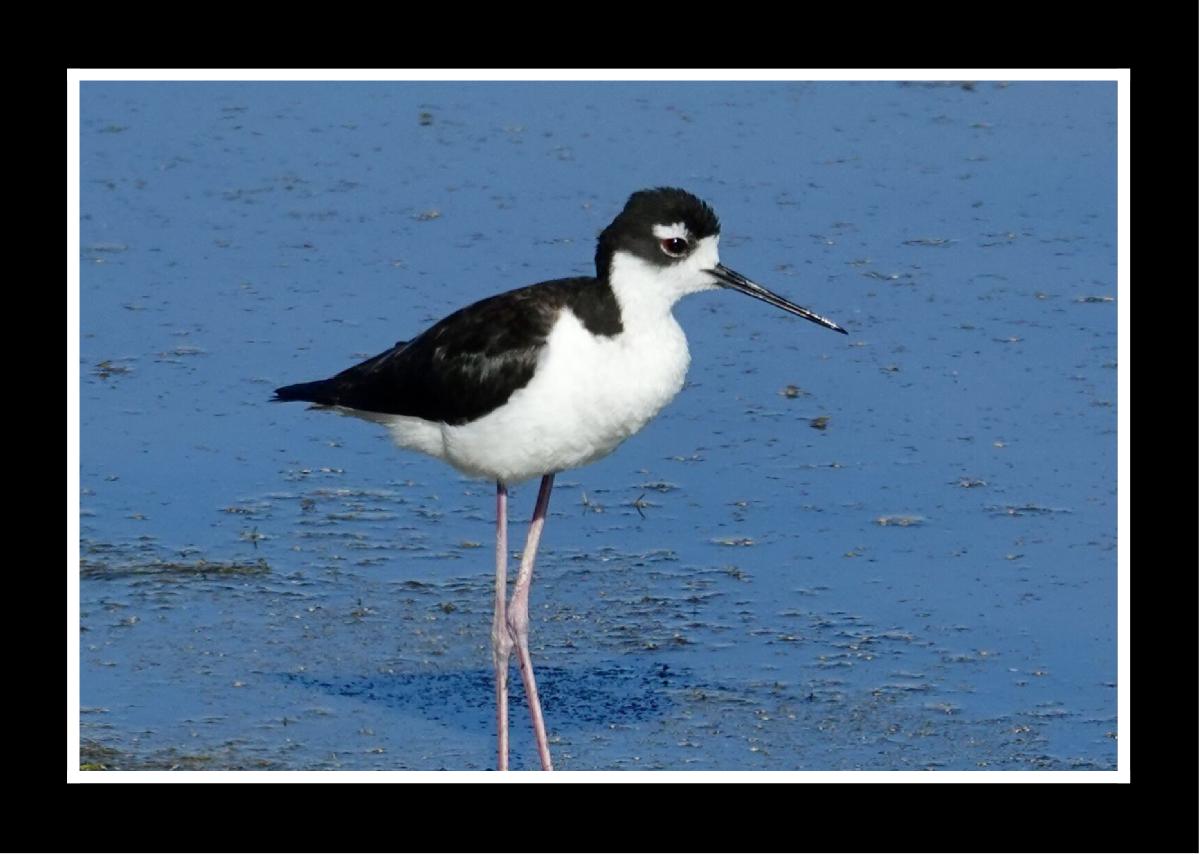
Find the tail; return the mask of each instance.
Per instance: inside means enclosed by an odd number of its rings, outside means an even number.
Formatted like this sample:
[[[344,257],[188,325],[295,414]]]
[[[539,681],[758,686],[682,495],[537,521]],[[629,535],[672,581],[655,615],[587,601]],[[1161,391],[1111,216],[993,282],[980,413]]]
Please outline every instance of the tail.
[[[336,403],[334,385],[330,379],[291,385],[279,388],[274,391],[274,396],[271,400],[275,402],[302,401],[330,407]]]
[[[362,398],[371,396],[362,394],[364,382],[371,381],[367,386],[379,386],[379,378],[374,376],[387,361],[403,351],[409,342],[399,341],[389,350],[341,372],[333,377],[322,380],[291,385],[275,389],[272,401],[277,402],[300,401],[309,402],[319,406],[333,406],[344,405],[361,409]]]

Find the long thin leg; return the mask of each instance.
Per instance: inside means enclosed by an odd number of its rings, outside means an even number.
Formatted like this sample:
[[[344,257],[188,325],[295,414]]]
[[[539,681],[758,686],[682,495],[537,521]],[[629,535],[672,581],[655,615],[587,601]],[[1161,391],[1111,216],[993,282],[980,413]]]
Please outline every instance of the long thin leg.
[[[513,643],[506,621],[505,604],[507,593],[507,491],[506,485],[497,481],[497,496],[495,609],[492,632],[493,657],[495,676],[497,728],[498,771],[508,770],[509,741],[508,736],[508,667],[510,654]]]
[[[528,632],[529,624],[528,603],[534,565],[537,550],[544,524],[554,480],[554,474],[547,474],[542,479],[533,517],[530,526],[513,595],[508,607],[507,621],[512,639],[516,647],[542,769],[546,771],[552,771],[552,763],[528,645]]]

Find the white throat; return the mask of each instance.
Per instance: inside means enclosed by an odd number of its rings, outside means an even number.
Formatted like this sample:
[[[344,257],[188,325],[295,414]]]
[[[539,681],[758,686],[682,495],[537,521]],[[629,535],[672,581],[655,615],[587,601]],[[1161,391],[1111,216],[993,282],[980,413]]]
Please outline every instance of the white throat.
[[[667,266],[659,266],[648,262],[633,254],[621,251],[614,253],[609,271],[609,282],[620,307],[623,325],[660,321],[679,299],[689,294],[718,288],[718,283],[708,272],[719,263],[718,246],[719,236],[713,235],[700,240],[695,248],[687,257]]]

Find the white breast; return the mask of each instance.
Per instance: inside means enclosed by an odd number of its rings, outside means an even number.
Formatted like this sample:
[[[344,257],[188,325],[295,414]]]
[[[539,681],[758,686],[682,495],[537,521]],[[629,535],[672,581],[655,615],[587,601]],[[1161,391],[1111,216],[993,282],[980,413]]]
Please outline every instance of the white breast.
[[[669,312],[655,324],[630,324],[618,335],[610,337],[592,335],[570,311],[564,310],[550,333],[533,379],[503,406],[480,420],[461,426],[441,426],[445,460],[466,473],[514,483],[543,474],[578,467],[605,456],[654,417],[681,390],[690,358],[684,333]]]

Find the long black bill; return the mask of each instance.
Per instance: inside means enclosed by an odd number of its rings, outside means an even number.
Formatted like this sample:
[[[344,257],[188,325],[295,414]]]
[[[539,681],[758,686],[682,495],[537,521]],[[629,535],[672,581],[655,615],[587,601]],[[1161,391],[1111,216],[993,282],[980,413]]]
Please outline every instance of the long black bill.
[[[846,330],[829,320],[807,309],[797,305],[755,283],[738,273],[719,263],[710,273],[717,278],[724,287],[728,287],[794,314],[813,322],[843,334],[848,334]]]

